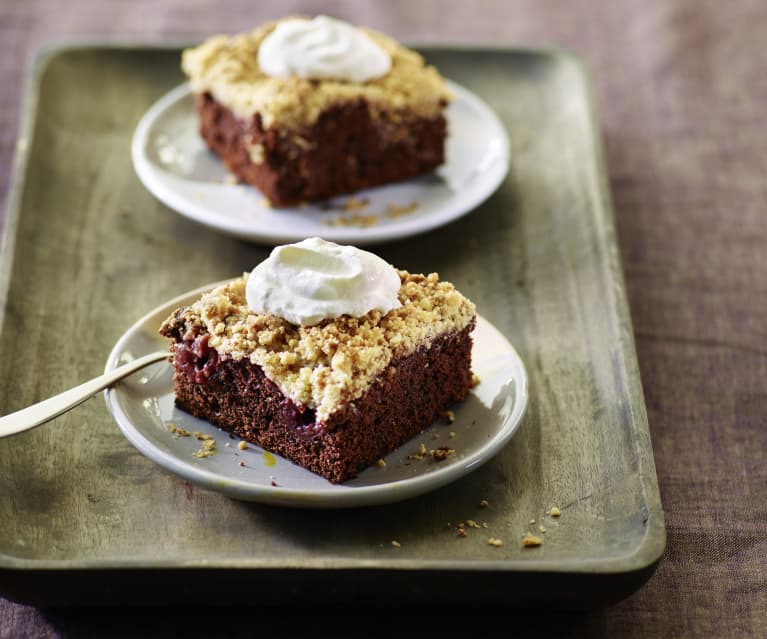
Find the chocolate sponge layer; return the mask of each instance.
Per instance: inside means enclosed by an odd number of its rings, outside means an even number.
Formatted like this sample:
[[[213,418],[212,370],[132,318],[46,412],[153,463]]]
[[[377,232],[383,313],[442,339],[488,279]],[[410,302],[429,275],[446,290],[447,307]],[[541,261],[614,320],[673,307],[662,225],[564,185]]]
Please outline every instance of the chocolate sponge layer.
[[[408,356],[390,364],[371,384],[361,397],[345,405],[325,422],[318,422],[313,411],[298,405],[283,395],[276,385],[266,377],[260,367],[246,359],[235,360],[219,355],[207,345],[207,334],[185,342],[178,337],[172,348],[175,371],[174,381],[177,406],[257,445],[280,455],[336,484],[348,480],[416,435],[435,420],[448,406],[465,398],[471,387],[472,323],[462,330],[443,335]]]
[[[230,171],[241,181],[257,187],[274,206],[288,206],[304,202],[322,200],[391,182],[399,181],[427,173],[444,162],[444,144],[447,132],[447,125],[444,116],[425,118],[404,110],[393,113],[372,113],[363,98],[334,106],[321,114],[317,121],[299,131],[282,131],[275,128],[263,128],[259,114],[248,121],[241,120],[207,93],[197,97],[200,133],[210,149],[218,155]]]

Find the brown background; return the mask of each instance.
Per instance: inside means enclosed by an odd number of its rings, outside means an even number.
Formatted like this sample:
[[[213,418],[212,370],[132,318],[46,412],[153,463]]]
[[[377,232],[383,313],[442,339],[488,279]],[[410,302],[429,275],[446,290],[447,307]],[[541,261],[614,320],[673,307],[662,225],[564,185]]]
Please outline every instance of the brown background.
[[[0,3],[0,197],[5,199],[10,181],[26,59],[42,45],[83,39],[186,42],[216,31],[232,32],[287,13],[328,13],[385,31],[404,41],[566,47],[584,59],[591,73],[600,118],[668,536],[667,554],[654,577],[638,593],[611,609],[587,613],[440,611],[438,601],[424,602],[424,612],[414,620],[388,611],[370,612],[363,636],[422,636],[426,633],[486,632],[495,618],[508,630],[556,636],[763,637],[767,630],[767,347],[767,44],[767,4],[763,0],[719,1],[675,0],[565,2],[539,1],[255,2],[148,1],[132,2],[5,0]],[[150,619],[146,611],[42,611],[0,600],[0,637],[163,636],[167,634],[249,636],[253,633],[281,636],[352,634],[344,610],[286,615],[284,611],[165,611],[160,620]]]

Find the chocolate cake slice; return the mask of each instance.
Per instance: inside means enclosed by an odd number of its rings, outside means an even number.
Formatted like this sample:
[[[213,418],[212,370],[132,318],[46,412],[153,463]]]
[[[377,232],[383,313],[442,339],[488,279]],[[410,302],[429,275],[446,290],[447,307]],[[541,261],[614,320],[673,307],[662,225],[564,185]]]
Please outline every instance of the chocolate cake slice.
[[[402,306],[384,313],[373,309],[362,317],[343,316],[323,320],[313,326],[296,325],[274,315],[252,312],[246,301],[246,277],[236,279],[206,294],[190,306],[177,309],[163,324],[160,333],[170,339],[177,406],[336,483],[348,480],[419,433],[452,404],[466,398],[472,384],[471,359],[472,342],[471,333],[476,321],[474,306],[449,283],[440,281],[436,273],[427,276],[398,271],[401,284],[397,297]]]
[[[322,78],[311,75],[317,72],[304,58],[295,63],[300,69],[288,68],[282,76],[269,75],[262,67],[261,47],[279,27],[302,20],[294,17],[266,24],[250,32],[232,36],[217,35],[183,53],[182,67],[196,96],[200,134],[210,148],[240,181],[257,187],[272,204],[278,207],[319,200],[428,173],[444,162],[447,125],[443,110],[452,97],[437,69],[424,63],[422,56],[382,34],[366,29],[358,30],[390,59],[390,69],[383,75],[366,80],[345,78],[368,60],[362,54],[359,66],[348,60],[357,52],[344,50],[346,30],[337,36],[337,22],[320,16],[320,25],[331,25],[328,32],[312,30],[307,37],[311,42],[295,56],[322,56],[318,63]],[[272,54],[290,57],[293,51],[279,52]],[[298,37],[292,37],[291,46],[301,45]]]

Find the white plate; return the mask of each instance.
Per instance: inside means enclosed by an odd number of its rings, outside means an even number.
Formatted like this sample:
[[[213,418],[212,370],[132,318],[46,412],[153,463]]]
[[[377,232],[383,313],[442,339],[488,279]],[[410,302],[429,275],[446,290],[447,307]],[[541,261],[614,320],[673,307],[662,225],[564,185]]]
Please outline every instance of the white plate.
[[[209,151],[199,135],[194,99],[187,85],[178,86],[152,106],[137,125],[132,144],[132,157],[136,172],[148,190],[166,205],[191,219],[228,234],[265,244],[282,244],[317,236],[333,241],[360,245],[391,240],[423,232],[450,222],[474,209],[493,193],[507,176],[509,164],[509,145],[507,133],[495,113],[477,96],[453,82],[447,82],[456,99],[447,108],[448,132],[445,165],[431,175],[359,192],[353,196],[356,200],[369,200],[364,209],[354,212],[343,211],[343,206],[352,196],[340,197],[328,203],[281,209],[270,208],[256,188],[231,183],[231,176],[216,156]],[[389,206],[398,207],[400,214],[388,215]],[[403,212],[414,204],[418,205],[410,212]]]
[[[436,423],[385,458],[385,467],[373,466],[347,482],[335,485],[303,468],[250,444],[247,450],[241,450],[227,432],[175,408],[172,383],[172,366],[164,362],[148,367],[105,392],[107,405],[122,432],[140,452],[167,470],[201,486],[238,499],[290,506],[320,508],[342,508],[394,502],[425,493],[462,477],[486,462],[502,449],[518,428],[527,406],[527,375],[523,364],[513,347],[490,323],[479,316],[474,334],[473,369],[481,380],[464,402],[454,407],[455,419],[452,424]],[[188,293],[157,308],[136,323],[119,339],[108,359],[106,370],[151,352],[168,347],[168,342],[157,333],[163,320],[179,306],[190,303],[215,284]],[[216,439],[217,454],[203,459],[192,456],[201,443],[193,437],[176,437],[168,430],[171,423],[192,432],[199,431]],[[457,451],[439,463],[427,455],[421,462],[408,457],[418,451],[421,441],[428,449],[446,445]]]

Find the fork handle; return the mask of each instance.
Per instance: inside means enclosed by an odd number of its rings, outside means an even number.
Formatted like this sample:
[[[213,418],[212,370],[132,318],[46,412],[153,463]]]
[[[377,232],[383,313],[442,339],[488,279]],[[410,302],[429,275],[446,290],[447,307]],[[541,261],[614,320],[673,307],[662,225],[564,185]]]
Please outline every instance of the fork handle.
[[[0,438],[16,434],[36,427],[58,416],[85,401],[98,392],[114,384],[123,378],[149,365],[168,357],[169,353],[165,351],[158,351],[136,359],[118,367],[111,371],[52,397],[10,414],[0,417]]]

